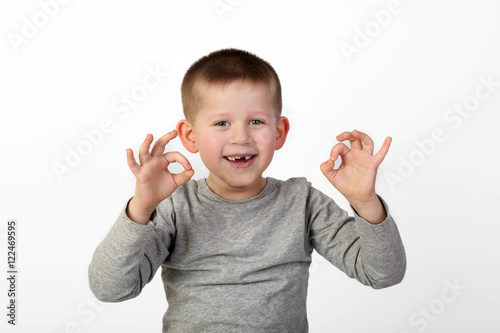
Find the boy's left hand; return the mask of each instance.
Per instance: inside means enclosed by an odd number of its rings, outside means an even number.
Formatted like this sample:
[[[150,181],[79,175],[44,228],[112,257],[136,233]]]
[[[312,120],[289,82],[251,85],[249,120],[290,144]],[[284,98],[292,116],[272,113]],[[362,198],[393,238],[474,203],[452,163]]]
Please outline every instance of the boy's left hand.
[[[392,140],[392,137],[387,137],[379,151],[373,156],[374,144],[371,138],[364,133],[355,130],[351,132],[345,132],[337,136],[338,141],[350,140],[351,148],[342,143],[338,143],[332,148],[329,160],[321,164],[321,171],[334,187],[350,202],[353,207],[360,205],[364,205],[375,201],[379,201],[375,193],[375,183],[378,166],[381,164],[387,153]],[[340,156],[341,158],[341,164],[338,169],[334,169],[335,160]]]

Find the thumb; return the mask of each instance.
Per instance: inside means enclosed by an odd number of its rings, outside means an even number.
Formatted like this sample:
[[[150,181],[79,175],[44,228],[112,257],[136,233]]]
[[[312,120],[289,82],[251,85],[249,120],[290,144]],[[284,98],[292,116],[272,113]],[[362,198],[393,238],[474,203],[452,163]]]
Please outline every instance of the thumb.
[[[321,170],[324,176],[330,181],[332,181],[335,176],[337,172],[338,171],[334,169],[335,162],[330,159],[327,161],[322,163],[320,167]]]
[[[194,174],[194,170],[191,168],[187,170],[184,170],[183,172],[176,174],[173,175],[174,180],[178,187],[184,184],[190,180]]]

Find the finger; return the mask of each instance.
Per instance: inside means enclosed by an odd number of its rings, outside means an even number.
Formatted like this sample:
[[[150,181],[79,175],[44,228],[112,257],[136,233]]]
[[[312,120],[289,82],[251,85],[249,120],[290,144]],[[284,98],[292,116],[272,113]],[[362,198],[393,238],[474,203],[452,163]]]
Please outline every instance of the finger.
[[[170,163],[175,163],[175,162],[179,163],[183,166],[185,170],[191,170],[192,168],[191,164],[189,162],[185,156],[178,152],[169,152],[162,155],[166,158],[165,159]]]
[[[153,136],[152,134],[148,134],[146,137],[146,138],[142,144],[139,151],[139,160],[141,165],[142,165],[150,159],[151,157],[149,153],[149,149],[151,144],[153,141]]]
[[[338,171],[334,169],[335,162],[330,159],[330,160],[327,161],[322,163],[320,166],[320,168],[324,176],[330,181],[332,181],[334,178],[337,172]]]
[[[132,173],[136,176],[140,169],[140,167],[137,163],[134,157],[132,149],[128,148],[126,151],[127,161],[129,167]]]
[[[186,169],[182,172],[177,174],[173,174],[173,178],[178,187],[182,185],[191,179],[194,174],[194,170],[193,170],[191,165],[185,156],[178,152],[169,152],[164,155],[165,159],[170,163],[168,164],[176,162],[179,163]]]
[[[354,133],[355,131],[351,132],[344,132],[337,136],[337,140],[340,141],[342,141],[349,140],[351,148],[356,149],[362,149],[362,143],[359,138]]]
[[[151,156],[159,156],[163,154],[165,149],[165,147],[168,143],[170,141],[176,137],[177,136],[177,132],[178,131],[174,130],[168,133],[167,133],[158,139],[154,145],[151,151]]]
[[[342,143],[337,143],[332,149],[330,154],[330,158],[332,161],[336,161],[339,156],[343,156],[349,152],[351,150],[346,145]]]
[[[354,136],[360,139],[363,144],[363,151],[367,152],[371,155],[373,154],[374,148],[374,144],[372,139],[366,134],[362,132],[355,130],[354,129],[353,134]]]
[[[392,138],[391,137],[387,137],[384,141],[383,145],[382,146],[378,152],[374,155],[375,160],[377,163],[377,165],[380,165],[384,159],[388,152],[390,146],[392,142]]]

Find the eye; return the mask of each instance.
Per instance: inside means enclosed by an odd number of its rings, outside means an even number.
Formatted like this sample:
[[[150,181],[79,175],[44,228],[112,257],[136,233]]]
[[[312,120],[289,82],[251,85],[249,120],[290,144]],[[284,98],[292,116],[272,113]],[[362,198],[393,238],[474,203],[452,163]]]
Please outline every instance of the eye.
[[[264,123],[260,120],[254,119],[255,120],[251,120],[250,123],[252,125],[259,125]]]
[[[228,124],[228,122],[226,121],[220,121],[216,123],[215,122],[215,126],[227,126]]]

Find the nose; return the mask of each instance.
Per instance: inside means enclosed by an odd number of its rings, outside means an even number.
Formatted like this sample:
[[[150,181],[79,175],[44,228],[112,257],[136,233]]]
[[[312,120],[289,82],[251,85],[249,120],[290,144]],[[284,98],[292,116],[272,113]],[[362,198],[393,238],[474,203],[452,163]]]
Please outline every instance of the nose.
[[[229,142],[232,144],[248,144],[250,141],[250,135],[248,126],[242,124],[235,126],[233,125],[230,132]]]

